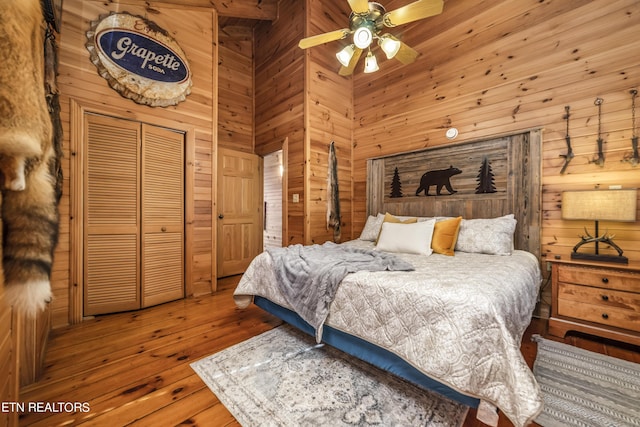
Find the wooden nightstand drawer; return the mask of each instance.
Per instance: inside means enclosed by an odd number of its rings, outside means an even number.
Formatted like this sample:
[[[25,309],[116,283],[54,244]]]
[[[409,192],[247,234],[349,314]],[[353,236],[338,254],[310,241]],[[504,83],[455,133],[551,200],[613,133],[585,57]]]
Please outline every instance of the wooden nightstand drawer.
[[[604,288],[574,285],[565,283],[558,283],[558,299],[563,299],[583,302],[589,304],[602,306],[604,308],[608,307],[633,311],[640,315],[640,294],[631,292],[619,291]]]
[[[561,282],[609,288],[612,289],[623,289],[632,292],[640,292],[640,274],[631,272],[611,270],[611,269],[584,267],[564,265],[558,266],[558,281]]]
[[[614,308],[588,304],[575,301],[558,299],[558,315],[570,317],[577,319],[620,328],[637,332],[640,332],[640,313],[628,310]]]

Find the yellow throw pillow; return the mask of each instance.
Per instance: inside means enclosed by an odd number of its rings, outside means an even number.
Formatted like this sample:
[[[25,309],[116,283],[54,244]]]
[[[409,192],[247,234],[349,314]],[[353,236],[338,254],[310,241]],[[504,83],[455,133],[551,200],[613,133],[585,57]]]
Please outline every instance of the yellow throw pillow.
[[[385,212],[385,216],[383,222],[400,223],[408,224],[411,223],[416,223],[418,219],[414,217],[403,220],[400,219],[391,214]]]
[[[437,253],[452,256],[454,255],[454,248],[455,248],[462,217],[459,217],[437,222],[435,223],[434,232],[431,244],[433,251]]]
[[[410,218],[403,220],[402,220],[387,212],[385,214],[383,222],[398,223],[408,224],[415,223],[417,222],[417,218]],[[377,245],[379,238],[381,230],[381,228],[379,234],[378,232],[378,236],[376,239],[376,245]]]

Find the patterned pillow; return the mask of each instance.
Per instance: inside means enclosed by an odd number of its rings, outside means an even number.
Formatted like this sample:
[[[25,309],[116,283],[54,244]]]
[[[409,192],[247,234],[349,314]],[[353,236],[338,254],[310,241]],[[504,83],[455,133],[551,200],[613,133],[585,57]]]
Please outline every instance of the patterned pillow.
[[[379,235],[382,224],[384,219],[384,214],[380,213],[376,216],[370,215],[367,220],[359,238],[361,240],[371,241],[375,241]]]
[[[513,236],[517,222],[512,214],[501,217],[488,219],[474,219],[468,220],[462,219],[455,248],[456,251],[475,253],[482,253],[496,255],[511,255],[513,248]]]

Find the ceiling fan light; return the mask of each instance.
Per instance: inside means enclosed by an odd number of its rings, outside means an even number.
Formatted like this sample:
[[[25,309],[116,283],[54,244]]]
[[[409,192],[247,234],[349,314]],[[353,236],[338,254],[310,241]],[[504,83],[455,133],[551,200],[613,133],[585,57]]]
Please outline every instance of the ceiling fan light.
[[[354,54],[355,50],[354,45],[352,44],[346,46],[336,54],[336,56],[338,60],[344,67],[348,67],[351,60]]]
[[[365,59],[364,72],[365,73],[372,73],[379,70],[379,67],[377,63],[377,60],[374,54],[370,51],[369,51]]]
[[[400,49],[401,45],[400,41],[391,36],[387,35],[381,38],[379,42],[381,48],[385,53],[388,59],[393,58],[397,54]]]
[[[371,43],[373,39],[373,35],[370,29],[366,27],[360,27],[356,29],[353,35],[353,41],[356,47],[363,49],[367,48]]]

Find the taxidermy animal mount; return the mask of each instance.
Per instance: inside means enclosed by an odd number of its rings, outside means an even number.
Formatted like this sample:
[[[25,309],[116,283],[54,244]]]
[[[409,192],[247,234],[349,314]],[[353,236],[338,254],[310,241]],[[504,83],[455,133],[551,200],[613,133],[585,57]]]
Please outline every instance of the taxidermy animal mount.
[[[0,170],[1,174],[3,238],[2,243],[5,295],[5,300],[17,310],[32,316],[45,307],[51,296],[50,276],[54,250],[57,242],[59,220],[53,172],[56,159],[52,141],[52,127],[45,96],[44,79],[44,39],[45,27],[40,0],[24,0],[4,1],[0,2],[0,107]]]

